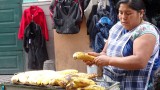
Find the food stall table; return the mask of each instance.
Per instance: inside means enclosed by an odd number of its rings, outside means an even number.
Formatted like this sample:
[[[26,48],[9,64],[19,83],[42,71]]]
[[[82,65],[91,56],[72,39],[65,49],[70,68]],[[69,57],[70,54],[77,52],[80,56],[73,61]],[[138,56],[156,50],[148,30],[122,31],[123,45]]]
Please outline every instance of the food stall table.
[[[4,83],[0,84],[1,88],[0,90],[66,90],[64,89],[59,86],[40,86],[28,85],[14,84],[7,82],[8,83]]]

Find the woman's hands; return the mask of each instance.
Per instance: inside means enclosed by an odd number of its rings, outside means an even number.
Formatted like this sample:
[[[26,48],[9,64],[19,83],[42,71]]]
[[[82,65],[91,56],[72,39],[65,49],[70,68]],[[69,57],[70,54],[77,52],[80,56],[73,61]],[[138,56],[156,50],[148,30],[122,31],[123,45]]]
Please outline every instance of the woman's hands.
[[[104,52],[99,53],[93,52],[88,52],[88,56],[89,55],[95,56],[95,59],[93,60],[85,61],[83,59],[83,63],[84,62],[88,65],[91,66],[94,64],[98,66],[102,66],[109,65],[109,57],[107,56],[106,55]]]
[[[83,63],[84,61],[87,65],[91,66],[96,63],[93,61],[95,60],[86,60],[88,61],[83,60]],[[96,57],[100,55],[100,53],[92,52],[88,52],[88,55],[95,56]]]
[[[94,61],[95,65],[100,66],[105,66],[109,65],[109,57],[105,55],[100,55],[98,56],[94,59]]]

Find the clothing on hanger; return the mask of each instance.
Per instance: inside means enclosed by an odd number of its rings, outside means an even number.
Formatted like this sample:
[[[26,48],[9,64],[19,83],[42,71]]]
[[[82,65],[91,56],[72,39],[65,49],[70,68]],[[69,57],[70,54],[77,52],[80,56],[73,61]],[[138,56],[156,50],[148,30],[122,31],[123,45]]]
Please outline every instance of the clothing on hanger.
[[[33,21],[41,26],[42,30],[42,33],[46,41],[47,40],[48,41],[49,40],[48,29],[46,20],[45,15],[42,9],[39,7],[35,5],[33,6],[28,7],[30,8],[25,9],[22,15],[22,16],[19,29],[18,35],[18,39],[22,40],[24,36],[24,32],[27,25],[29,25],[30,22]]]
[[[82,20],[81,13],[79,6],[79,3],[72,1],[70,1],[70,5],[68,2],[57,3],[56,8],[55,6],[54,12],[55,12],[53,16],[54,24],[54,28],[55,28],[57,33],[62,34],[75,34],[79,32],[80,30],[80,24]]]
[[[98,4],[98,0],[90,0],[90,1],[87,7],[84,11],[84,15],[86,19],[86,23],[92,10],[93,5],[97,5]]]
[[[61,4],[59,3],[69,2],[73,2],[73,1],[79,4],[79,6],[78,6],[80,10],[81,14],[80,14],[82,18],[83,14],[82,8],[83,0],[52,0],[52,1],[49,7],[50,15],[51,18],[53,22],[53,26],[54,24],[54,20],[53,19],[55,11],[55,8],[58,3]]]
[[[102,10],[106,9],[107,1],[108,0],[99,0],[98,3],[97,12],[98,10]]]
[[[27,27],[25,29],[24,33],[23,46],[24,50],[28,55],[28,69],[37,70],[41,70],[43,69],[43,65],[44,61],[49,59],[48,56],[46,45],[46,41],[43,35],[42,34],[41,26],[37,24],[33,21],[31,21]]]

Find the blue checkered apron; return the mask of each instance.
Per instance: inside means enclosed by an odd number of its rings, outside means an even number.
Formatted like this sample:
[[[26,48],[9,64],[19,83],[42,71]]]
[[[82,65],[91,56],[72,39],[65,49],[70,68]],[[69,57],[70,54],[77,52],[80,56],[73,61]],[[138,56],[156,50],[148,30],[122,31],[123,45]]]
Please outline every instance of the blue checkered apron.
[[[103,70],[104,75],[105,75],[111,78],[112,80],[120,82],[120,89],[123,90],[148,90],[147,87],[150,77],[150,76],[152,69],[155,58],[158,56],[158,52],[153,52],[152,57],[151,57],[147,66],[145,69],[137,70],[126,70],[122,69],[112,66],[104,66],[104,72]],[[112,31],[108,39],[108,42],[107,55],[112,57],[116,56],[117,57],[123,57],[123,51],[124,47],[128,41],[131,37],[133,33],[136,29],[130,31],[122,36],[121,37],[121,33],[124,29],[121,24],[118,24],[112,28]]]

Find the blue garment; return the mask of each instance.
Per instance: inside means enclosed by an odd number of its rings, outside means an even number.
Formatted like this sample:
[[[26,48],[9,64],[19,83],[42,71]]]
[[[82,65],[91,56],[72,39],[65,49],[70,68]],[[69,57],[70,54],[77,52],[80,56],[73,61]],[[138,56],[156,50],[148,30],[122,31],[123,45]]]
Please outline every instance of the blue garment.
[[[96,23],[97,23],[100,17],[97,16],[99,15],[94,15],[92,19],[92,21],[89,27],[88,31],[90,42],[90,47],[94,49],[95,45],[95,39],[96,35],[99,31],[96,27]]]
[[[109,16],[111,20],[113,23],[113,24],[117,23],[118,19],[117,16],[117,12],[114,4],[114,0],[109,0],[110,9],[110,13]]]
[[[95,40],[95,44],[93,45],[95,45],[93,49],[95,52],[101,52],[105,44],[104,39],[104,38],[101,32],[98,32],[96,35]]]
[[[127,43],[123,50],[123,55],[126,56],[133,55],[133,41],[130,39]]]
[[[126,56],[133,55],[133,41],[130,39],[129,39],[125,46],[123,50],[123,56]],[[123,32],[122,30],[122,35],[128,32],[126,31],[128,30],[124,30]]]
[[[96,24],[96,28],[100,31],[96,34],[95,39],[95,44],[94,45],[96,46],[92,47],[95,52],[101,52],[104,47],[105,44],[104,39],[108,39],[109,33],[109,31],[111,27],[113,24],[113,22],[107,17],[104,17],[100,18],[100,19]]]
[[[108,39],[108,36],[110,28],[116,23],[117,23],[118,19],[117,17],[117,13],[114,2],[113,0],[109,0],[109,8],[106,8],[104,11],[102,10],[103,11],[99,10],[97,12],[99,17],[102,17],[101,20],[100,19],[96,26],[97,28],[96,28],[94,27],[92,31],[94,32],[92,33],[91,31],[90,34],[91,32],[92,34],[91,38],[92,36],[91,40],[96,42],[91,43],[91,48],[93,48],[93,51],[97,52],[101,52],[102,51],[105,44],[104,39]],[[90,24],[89,22],[88,24],[89,20],[88,19],[87,24],[87,28],[89,23]],[[97,32],[97,30],[98,28],[99,32]],[[92,8],[92,10],[96,10],[94,9]],[[95,34],[96,31],[96,36]]]

